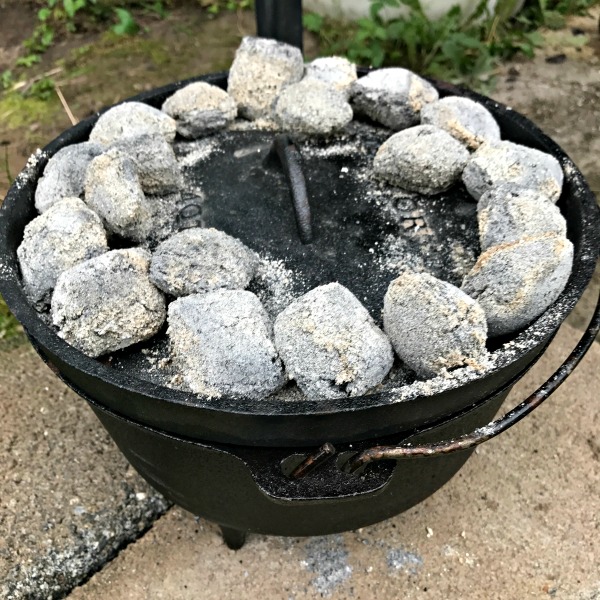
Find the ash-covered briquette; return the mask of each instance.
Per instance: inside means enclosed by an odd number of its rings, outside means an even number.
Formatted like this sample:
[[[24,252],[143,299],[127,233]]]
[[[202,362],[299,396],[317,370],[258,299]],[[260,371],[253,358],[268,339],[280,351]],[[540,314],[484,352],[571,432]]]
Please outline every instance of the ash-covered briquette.
[[[111,251],[79,264],[65,272],[59,278],[52,299],[51,312],[53,324],[59,329],[58,335],[71,345],[90,356],[95,357],[121,349],[150,338],[158,332],[165,321],[166,309],[164,296],[150,281],[148,276],[150,253],[140,248]]]
[[[244,289],[254,276],[258,265],[258,256],[239,240],[221,231],[214,229],[191,228],[180,232],[160,244],[153,254],[150,271],[150,275],[152,282],[165,292],[177,297],[198,293],[214,291],[220,289]]]
[[[163,112],[147,104],[133,101],[120,104],[108,110],[99,117],[89,137],[90,141],[96,142],[102,145],[107,146],[121,139],[131,137],[138,137],[142,135],[160,135],[169,143],[173,142],[176,134],[176,121]]]
[[[157,195],[175,193],[183,188],[183,179],[180,167],[175,155],[173,148],[162,136],[145,134],[137,137],[125,138],[115,141],[111,146],[126,155],[134,161],[141,186],[144,193]]]
[[[353,110],[346,100],[346,95],[321,81],[313,79],[306,79],[286,87],[278,97],[275,107],[275,116],[283,130],[299,133],[318,135],[327,135],[344,128],[353,119]]]
[[[432,195],[445,191],[460,179],[461,174],[470,155],[463,145],[442,129],[429,125],[420,125],[394,134],[379,148],[374,161],[374,170],[376,175],[394,185],[409,191]]]
[[[393,130],[398,131],[419,124],[421,111],[426,104],[436,101],[439,96],[437,90],[429,83],[415,74],[405,69],[399,68],[387,68],[374,71],[356,81],[352,86],[350,94],[351,104],[357,114],[365,115],[371,119]]]
[[[470,99],[456,96],[449,96],[432,103],[426,104],[421,111],[421,123],[435,126],[443,129],[471,150],[475,150],[482,144],[486,142],[500,142],[500,128],[491,113],[482,105]]]
[[[83,142],[83,143],[71,145],[61,149],[49,160],[44,170],[44,174],[38,181],[35,196],[35,206],[38,212],[42,213],[49,209],[55,202],[68,197],[82,197],[84,192],[84,184],[86,172],[90,162],[103,151],[102,145],[91,142]]]
[[[341,398],[360,395],[382,382],[393,365],[393,354],[390,342],[382,331],[378,328],[366,309],[348,289],[337,283],[331,283],[312,290],[294,301],[278,315],[274,326],[276,346],[283,360],[289,377],[295,380],[302,391],[310,398]]]
[[[564,175],[559,162],[555,157],[538,150],[507,141],[483,144],[471,157],[464,170],[462,179],[469,193],[477,200],[487,191],[504,183],[512,183],[537,191],[547,197],[550,201],[556,202],[560,196],[564,179]]]
[[[351,86],[357,79],[357,70],[355,65],[343,57],[336,56],[326,57],[318,58],[307,64],[305,68],[305,73],[304,80],[318,80],[323,82],[342,93],[348,98]]]
[[[566,222],[558,207],[537,191],[521,187],[514,184],[502,184],[486,192],[480,199],[478,205],[478,216],[481,251],[485,251],[490,247],[544,234],[551,233],[566,237]]]
[[[23,240],[17,251],[25,292],[33,304],[40,309],[49,304],[52,292],[60,274],[81,262],[92,258],[108,251],[106,233],[99,217],[78,198],[64,198],[54,204],[43,214],[32,221],[25,227]]]
[[[457,287],[425,273],[416,273],[407,271],[391,283],[385,295],[383,315],[384,329],[390,339],[394,349],[402,361],[422,377],[431,377],[455,368],[468,367],[483,369],[487,354],[486,346],[487,330],[485,313],[480,305]]]
[[[210,396],[240,397],[260,400],[282,387],[285,382],[282,364],[275,348],[271,323],[264,308],[256,296],[250,292],[241,290],[221,290],[179,298],[168,306],[168,334],[172,345],[174,361],[184,380],[194,393]]]
[[[145,236],[142,242],[144,246],[154,246],[170,237],[189,223],[201,219],[201,214],[190,219],[181,218],[192,206],[195,211],[199,209],[203,200],[188,193],[177,192],[172,194],[145,196],[144,223],[140,230]]]
[[[573,257],[573,244],[561,235],[545,234],[540,236],[526,238],[515,242],[492,247],[482,254],[473,268],[464,279],[462,290],[479,302],[485,312],[490,335],[496,336],[517,331],[544,312],[558,297],[564,288],[571,273]]]
[[[147,212],[144,193],[142,189],[135,162],[120,150],[113,148],[96,158],[90,163],[87,173],[85,185],[85,203],[100,216],[109,232],[137,242],[145,240],[148,234],[147,227]]]
[[[188,85],[179,90],[166,100],[162,106],[162,110],[176,121],[178,133],[183,137],[190,139],[195,139],[209,134],[224,128],[234,120],[237,114],[237,106],[235,101],[227,92],[216,86],[203,82],[196,82]]]
[[[270,39],[251,37],[244,37],[238,49],[230,69],[228,81],[228,92],[237,103],[240,116],[253,120],[261,118],[271,118],[273,105],[277,97],[285,86],[301,81],[304,71],[304,65],[301,51],[296,47]]]

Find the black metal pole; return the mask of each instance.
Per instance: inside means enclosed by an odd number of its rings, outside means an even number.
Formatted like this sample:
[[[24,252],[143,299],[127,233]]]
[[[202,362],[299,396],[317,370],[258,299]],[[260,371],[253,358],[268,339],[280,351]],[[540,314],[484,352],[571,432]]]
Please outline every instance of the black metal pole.
[[[257,28],[257,36],[270,38],[296,46],[302,51],[303,45],[302,4],[302,0],[256,0],[255,4]]]

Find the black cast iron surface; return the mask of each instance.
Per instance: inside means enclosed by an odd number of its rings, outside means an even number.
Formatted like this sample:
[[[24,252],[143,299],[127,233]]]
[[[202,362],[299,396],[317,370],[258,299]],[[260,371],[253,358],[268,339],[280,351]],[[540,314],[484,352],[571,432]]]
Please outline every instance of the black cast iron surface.
[[[198,442],[149,428],[121,417],[95,403],[91,403],[93,410],[127,459],[150,484],[169,499],[193,513],[220,524],[226,540],[233,548],[242,545],[245,531],[276,535],[325,535],[363,527],[391,517],[422,501],[451,479],[471,455],[472,450],[461,451],[452,455],[428,458],[426,467],[420,460],[386,461],[368,467],[362,474],[349,474],[344,469],[345,460],[374,441],[339,445],[339,454],[302,479],[294,480],[284,475],[285,463],[304,456],[301,448],[255,448]],[[430,443],[464,433],[489,421],[501,405],[508,391],[502,391],[477,407],[437,428],[411,437],[413,443]],[[405,435],[380,440],[385,443],[407,442]]]
[[[0,290],[11,309],[22,323],[39,352],[76,391],[115,412],[141,423],[193,439],[258,446],[318,446],[325,442],[363,440],[418,428],[456,414],[490,396],[516,380],[537,356],[581,295],[591,276],[597,259],[599,231],[596,202],[581,174],[557,145],[523,117],[488,99],[446,84],[437,84],[442,96],[452,94],[465,95],[482,103],[493,112],[501,127],[504,138],[549,152],[559,159],[566,173],[564,190],[559,205],[568,223],[568,235],[575,247],[574,271],[568,285],[558,301],[525,331],[516,335],[513,355],[505,354],[498,367],[479,379],[431,396],[416,397],[399,403],[394,393],[388,392],[348,400],[284,402],[269,398],[259,403],[227,398],[210,400],[160,386],[144,380],[126,368],[119,370],[85,356],[62,341],[39,317],[26,301],[19,282],[16,249],[21,240],[24,226],[36,216],[33,201],[35,184],[49,156],[65,145],[85,141],[96,117],[88,119],[67,131],[45,149],[45,155],[16,179],[0,212]],[[135,97],[159,107],[165,98],[188,82],[181,82]],[[380,302],[384,294],[369,293],[376,285],[362,285],[367,291],[361,298],[373,314],[378,310],[374,299]],[[225,88],[226,74],[218,74],[197,78]],[[140,349],[124,354],[124,363]],[[292,217],[292,232],[297,235]]]

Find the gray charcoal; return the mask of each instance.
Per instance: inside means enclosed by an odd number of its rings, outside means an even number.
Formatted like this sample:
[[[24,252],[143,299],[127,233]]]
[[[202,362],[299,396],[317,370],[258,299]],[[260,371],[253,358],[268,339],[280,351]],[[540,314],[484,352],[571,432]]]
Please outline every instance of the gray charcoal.
[[[161,135],[168,143],[173,142],[176,134],[176,121],[159,110],[146,104],[135,102],[125,102],[110,109],[100,116],[90,135],[89,139],[105,146],[110,145],[121,139],[129,137],[138,137],[142,135]]]
[[[510,184],[503,184],[483,194],[478,204],[478,218],[481,250],[483,251],[493,246],[513,242],[523,238],[536,236],[547,233],[552,233],[562,236],[566,236],[566,222],[557,206],[550,202],[547,198],[536,191]]]
[[[178,299],[169,305],[168,316],[168,334],[172,345],[175,365],[181,373],[184,380],[194,393],[215,397],[222,396],[260,400],[282,387],[285,381],[282,365],[273,342],[272,326],[265,310],[256,296],[250,292],[239,290],[220,290]]]
[[[304,80],[318,80],[323,82],[341,92],[348,98],[352,84],[357,80],[357,71],[356,66],[345,58],[337,56],[331,56],[316,59],[306,65]]]
[[[438,92],[431,84],[410,71],[400,68],[386,68],[374,71],[356,81],[352,86],[350,96],[352,105],[356,114],[365,115],[371,119],[393,130],[398,131],[416,125],[420,122],[420,113],[425,105],[438,99]]]
[[[416,273],[407,271],[390,283],[384,299],[384,329],[389,337],[396,352],[402,361],[422,377],[435,376],[445,371],[468,366],[480,370],[487,356],[486,346],[487,329],[485,313],[479,304],[455,286],[425,273]]]
[[[43,215],[36,218],[25,227],[23,240],[17,252],[26,294],[36,307],[41,308],[49,304],[52,291],[60,274],[81,262],[92,258],[108,251],[106,233],[99,217],[78,198],[65,198],[53,204]]]
[[[172,147],[162,136],[152,135],[143,135],[138,137],[126,138],[116,141],[111,147],[120,151],[134,161],[141,186],[145,194],[168,194],[178,192],[183,186],[183,179],[180,167]]]
[[[178,233],[159,245],[153,254],[150,272],[151,281],[162,290],[174,296],[181,296],[224,289],[232,290],[245,288],[253,277],[258,265],[258,256],[239,240],[215,229],[190,228]]]
[[[44,170],[43,176],[39,179],[35,194],[35,205],[37,210],[42,213],[49,209],[55,202],[68,197],[83,197],[85,176],[89,163],[97,156],[102,153],[103,149],[101,145],[91,142],[85,142],[65,147],[57,152],[48,162]]]
[[[500,140],[500,129],[492,114],[482,105],[468,98],[453,96],[449,96],[424,106],[421,113],[421,123],[432,125],[444,129],[456,139],[473,151],[486,142],[496,142]]]
[[[275,113],[277,121],[284,130],[299,133],[318,135],[326,135],[342,129],[352,120],[353,112],[343,93],[336,90],[322,81],[308,79],[286,87],[281,93],[275,105]]]
[[[276,346],[283,360],[290,378],[295,379],[301,390],[311,399],[325,399],[342,398],[361,395],[382,382],[393,365],[393,353],[391,345],[384,333],[378,328],[366,309],[348,289],[337,283],[331,283],[316,288],[294,301],[278,315],[274,326]]]
[[[182,136],[189,139],[195,139],[224,128],[234,120],[237,114],[237,104],[230,95],[219,87],[203,82],[195,82],[184,87],[176,92],[163,103],[162,110],[174,119],[177,124],[177,132]]]
[[[556,202],[560,196],[562,188],[564,176],[562,169],[558,161],[552,156],[538,150],[506,141],[484,144],[472,155],[463,172],[463,181],[470,194],[477,200],[487,191],[504,183],[512,183],[538,191],[552,201]]]
[[[144,223],[140,231],[144,236],[142,243],[152,246],[167,239],[182,228],[183,222],[181,215],[193,205],[200,206],[202,199],[198,198],[191,198],[186,194],[185,196],[179,192],[172,194],[149,196],[145,197]],[[201,211],[199,219],[201,220]]]
[[[464,279],[462,289],[471,297],[477,299],[485,311],[490,335],[496,336],[513,332],[522,328],[545,311],[558,297],[564,288],[571,273],[573,257],[573,246],[570,241],[561,236],[553,234],[546,234],[507,244],[491,247],[480,256],[476,264]]]
[[[409,191],[430,195],[436,194],[446,190],[459,180],[464,167],[468,160],[469,154],[465,147],[445,131],[430,125],[421,125],[393,134],[379,149],[374,159],[374,170],[378,176],[394,185]]]
[[[73,267],[59,277],[52,300],[51,311],[53,324],[58,328],[60,337],[89,356],[95,357],[121,349],[150,338],[160,330],[166,318],[166,308],[163,294],[151,284],[148,276],[150,253],[139,248],[111,251]]]
[[[119,150],[113,148],[91,161],[86,177],[85,190],[85,203],[100,216],[108,231],[138,242],[145,240],[149,232],[147,228],[148,214],[145,198],[138,175],[136,165],[133,160]]]
[[[298,82],[302,78],[304,71],[302,52],[296,47],[270,39],[251,37],[245,37],[237,51],[229,72],[228,87],[228,92],[237,103],[240,116],[253,120],[260,118],[268,118],[272,116],[272,106],[278,95],[285,86]]]

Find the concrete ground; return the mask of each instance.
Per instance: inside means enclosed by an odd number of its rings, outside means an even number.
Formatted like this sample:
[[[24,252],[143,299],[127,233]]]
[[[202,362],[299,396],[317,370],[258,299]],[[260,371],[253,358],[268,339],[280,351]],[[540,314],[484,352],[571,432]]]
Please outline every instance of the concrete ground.
[[[600,371],[600,346],[595,344],[583,363],[543,407],[504,435],[481,446],[453,480],[425,502],[386,522],[341,535],[304,539],[251,535],[243,549],[235,553],[222,544],[217,527],[165,502],[135,474],[82,400],[66,388],[26,345],[0,352],[0,388],[3,412],[0,431],[0,598],[146,599],[249,598],[297,599],[326,597],[334,599],[451,598],[600,600]],[[595,191],[600,190],[600,67],[596,45],[582,51],[564,48],[564,39],[545,53],[566,53],[563,64],[547,63],[543,54],[533,62],[506,65],[494,97],[529,116],[562,145],[582,169]],[[590,291],[563,328],[546,354],[508,399],[505,408],[519,401],[554,369],[575,345],[594,300]]]

